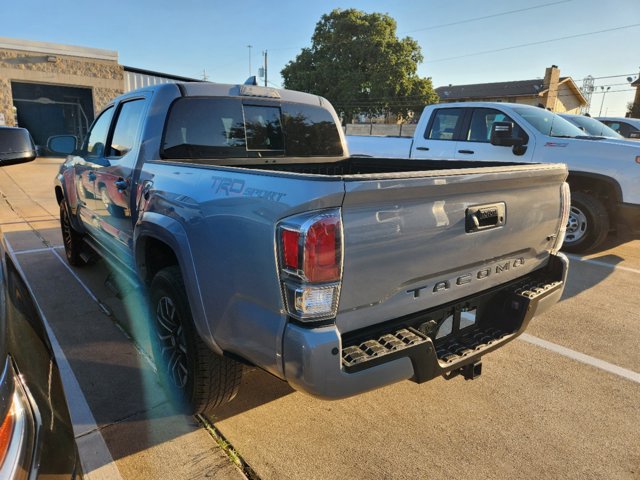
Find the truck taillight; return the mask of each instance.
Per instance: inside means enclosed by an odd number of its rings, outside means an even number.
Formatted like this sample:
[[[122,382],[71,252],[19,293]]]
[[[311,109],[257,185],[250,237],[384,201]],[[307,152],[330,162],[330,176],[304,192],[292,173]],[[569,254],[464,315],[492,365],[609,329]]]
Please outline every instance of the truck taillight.
[[[551,249],[551,254],[557,254],[562,247],[564,240],[571,207],[571,197],[569,184],[565,182],[561,187],[561,213],[560,228],[555,241]]]
[[[280,267],[280,273],[288,314],[302,321],[314,321],[334,318],[337,312],[342,272],[342,222],[339,208],[296,215],[283,220],[278,227],[278,244]]]

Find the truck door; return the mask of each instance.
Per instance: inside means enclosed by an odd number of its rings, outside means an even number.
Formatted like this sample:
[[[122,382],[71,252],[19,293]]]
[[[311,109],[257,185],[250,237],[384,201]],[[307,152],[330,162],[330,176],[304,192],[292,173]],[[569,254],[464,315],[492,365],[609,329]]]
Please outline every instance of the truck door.
[[[143,114],[146,103],[145,98],[134,98],[121,102],[117,108],[115,123],[106,149],[105,162],[95,169],[95,177],[94,188],[100,232],[99,241],[106,243],[109,251],[116,252],[120,260],[130,266],[133,228],[131,214],[131,200],[135,201],[135,193],[131,182],[139,150],[139,136],[141,132]]]
[[[80,154],[74,158],[73,166],[78,202],[77,207],[79,217],[85,226],[92,231],[99,227],[96,219],[96,206],[94,186],[96,176],[95,171],[106,162],[105,157],[105,147],[114,111],[114,107],[107,107],[100,115],[93,124],[87,136]]]
[[[439,108],[434,110],[428,123],[425,132],[420,133],[416,132],[412,152],[412,158],[421,159],[421,158],[432,159],[446,159],[450,160],[455,159],[457,139],[461,131],[465,108]]]
[[[502,111],[491,108],[472,108],[467,116],[459,139],[456,144],[455,159],[462,160],[498,161],[513,162],[532,162],[533,152],[533,147],[528,136],[518,124]],[[510,147],[491,145],[490,140],[491,128],[494,122],[511,122],[513,126],[513,136],[523,139],[527,148],[523,150]]]

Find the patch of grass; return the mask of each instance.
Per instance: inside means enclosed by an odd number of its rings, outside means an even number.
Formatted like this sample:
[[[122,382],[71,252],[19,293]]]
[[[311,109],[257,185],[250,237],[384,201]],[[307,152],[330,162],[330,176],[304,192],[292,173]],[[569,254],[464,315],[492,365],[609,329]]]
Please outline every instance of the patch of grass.
[[[199,422],[208,432],[233,463],[240,469],[249,480],[260,480],[260,477],[256,473],[246,462],[235,449],[226,439],[223,434],[219,431],[209,419],[201,415],[196,415],[196,418]]]

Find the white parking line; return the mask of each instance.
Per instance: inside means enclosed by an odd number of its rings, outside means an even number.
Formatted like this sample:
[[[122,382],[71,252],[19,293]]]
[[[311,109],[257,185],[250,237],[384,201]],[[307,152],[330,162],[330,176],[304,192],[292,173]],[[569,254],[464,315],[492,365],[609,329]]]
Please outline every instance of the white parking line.
[[[608,268],[616,270],[620,270],[635,273],[640,273],[640,269],[635,269],[630,267],[615,265],[605,262],[597,260],[584,258],[576,255],[568,254],[567,257],[572,261],[577,261],[582,263],[586,263],[594,265]]]
[[[57,257],[60,262],[71,274],[78,282],[83,288],[94,302],[101,306],[101,304],[97,297],[94,294],[82,281],[72,268],[64,261],[60,255],[55,249],[51,248],[50,251]]]
[[[526,342],[549,350],[582,363],[592,366],[599,369],[619,376],[640,384],[640,373],[635,372],[596,358],[536,337],[525,333],[518,338]]]
[[[122,478],[83,394],[76,377],[72,370],[54,333],[17,259],[9,240],[5,237],[8,253],[20,274],[23,278],[45,327],[57,362],[65,394],[70,412],[75,437],[84,475],[91,480],[113,479],[117,480]]]

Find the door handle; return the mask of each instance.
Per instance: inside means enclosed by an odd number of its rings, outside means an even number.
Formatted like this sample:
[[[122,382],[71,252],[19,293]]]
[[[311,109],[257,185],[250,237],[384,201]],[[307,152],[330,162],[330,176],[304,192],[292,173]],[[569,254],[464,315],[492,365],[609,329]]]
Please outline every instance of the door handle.
[[[416,150],[427,151],[429,150],[429,147],[416,147]]]
[[[95,181],[96,179],[96,174],[93,172],[89,172],[88,175],[88,179],[91,181]]]
[[[115,181],[114,184],[118,190],[119,191],[126,190],[128,187],[128,183],[126,180],[122,179],[119,179]]]
[[[474,151],[472,150],[458,150],[458,153],[465,154],[474,154]]]

